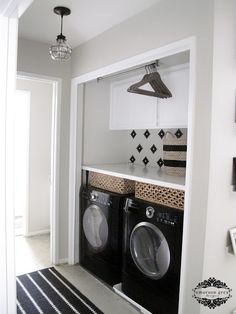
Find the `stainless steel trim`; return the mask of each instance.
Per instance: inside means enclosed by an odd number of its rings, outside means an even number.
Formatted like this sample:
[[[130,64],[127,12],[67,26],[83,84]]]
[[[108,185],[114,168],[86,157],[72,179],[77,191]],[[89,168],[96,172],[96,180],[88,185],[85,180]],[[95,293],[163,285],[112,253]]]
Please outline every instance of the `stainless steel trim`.
[[[140,227],[144,227],[152,229],[154,231],[161,241],[165,241],[169,251],[169,256],[170,254],[170,250],[167,242],[165,237],[162,232],[158,227],[151,223],[147,222],[140,222],[134,227],[131,233],[129,241],[130,252],[133,260],[138,269],[147,277],[156,280],[161,278],[165,275],[160,273],[156,274],[152,274],[144,271],[144,270],[140,265],[137,260],[137,259],[134,255],[132,248],[132,239],[136,230],[140,228]],[[167,270],[165,271],[168,271],[170,260],[167,266]]]
[[[131,233],[130,238],[130,240],[132,236],[136,229],[140,228],[141,227],[147,227],[151,229],[155,232],[157,233],[161,240],[164,238],[165,238],[162,232],[158,227],[151,223],[147,222],[141,222],[137,224],[133,229]]]

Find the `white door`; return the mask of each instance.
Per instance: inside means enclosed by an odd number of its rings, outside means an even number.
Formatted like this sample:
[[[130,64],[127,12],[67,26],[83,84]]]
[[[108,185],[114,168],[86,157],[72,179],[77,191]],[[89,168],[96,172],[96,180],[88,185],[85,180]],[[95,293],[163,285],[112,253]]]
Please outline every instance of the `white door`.
[[[34,80],[21,78],[17,78],[17,89],[22,92],[26,91],[30,92],[30,123],[29,130],[30,134],[29,139],[29,178],[28,201],[28,211],[26,217],[27,235],[35,235],[50,232],[50,196],[51,184],[50,180],[51,166],[51,153],[52,115],[53,93],[53,84],[48,82],[43,82],[39,80]],[[23,171],[18,169],[17,171]]]
[[[29,143],[30,109],[30,92],[21,90],[16,90],[16,98],[14,104],[14,199],[15,221],[15,235],[21,235],[25,234],[25,229],[27,229],[25,225],[25,221],[26,215],[28,208],[28,196],[29,166]]]

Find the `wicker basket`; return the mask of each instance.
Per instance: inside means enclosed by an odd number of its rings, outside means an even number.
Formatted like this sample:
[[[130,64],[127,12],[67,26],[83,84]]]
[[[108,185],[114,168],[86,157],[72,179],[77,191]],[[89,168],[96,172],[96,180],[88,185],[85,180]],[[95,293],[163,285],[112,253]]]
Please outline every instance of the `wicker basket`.
[[[187,138],[184,136],[178,139],[172,133],[168,131],[165,136],[163,140],[163,149],[164,169],[165,173],[169,175],[178,176],[185,176],[186,170],[186,160],[187,142]]]
[[[183,210],[184,208],[184,191],[179,190],[170,188],[163,187],[156,185],[148,184],[139,182],[135,182],[135,197],[151,202]]]
[[[127,194],[134,193],[135,189],[135,181],[103,174],[94,172],[90,172],[89,176],[90,180],[90,185],[99,188],[113,192],[121,194]]]

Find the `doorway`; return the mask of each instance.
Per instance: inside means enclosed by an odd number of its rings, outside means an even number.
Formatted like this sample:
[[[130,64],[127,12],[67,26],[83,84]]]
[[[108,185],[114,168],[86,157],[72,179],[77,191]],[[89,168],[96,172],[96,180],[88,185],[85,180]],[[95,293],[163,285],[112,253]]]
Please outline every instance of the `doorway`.
[[[26,215],[28,208],[28,186],[29,154],[29,144],[30,122],[30,92],[26,90],[16,90],[16,98],[14,104],[14,198],[15,220],[15,236],[22,236],[26,234],[26,228],[27,230],[26,221],[27,223]]]
[[[61,84],[60,80],[49,78],[35,76],[32,74],[17,74],[16,95],[14,110],[14,196],[15,220],[15,257],[16,275],[26,273],[47,267],[58,263],[58,222],[59,174],[59,138],[60,98]]]
[[[83,165],[83,136],[84,126],[82,122],[84,115],[83,109],[84,105],[84,89],[85,83],[102,77],[106,77],[132,68],[141,66],[146,63],[166,57],[169,57],[186,51],[189,55],[189,85],[188,108],[188,140],[187,144],[188,150],[185,189],[185,202],[184,221],[182,259],[179,304],[179,311],[181,314],[185,305],[184,300],[186,281],[186,274],[188,255],[188,247],[187,243],[189,238],[189,230],[188,226],[190,222],[190,213],[189,209],[191,204],[192,170],[191,171],[192,163],[194,138],[193,129],[194,124],[195,92],[196,68],[196,42],[194,37],[190,37],[163,47],[148,51],[144,53],[118,62],[92,72],[73,78],[71,89],[70,141],[70,154],[69,189],[68,193],[69,201],[69,223],[71,227],[69,230],[69,264],[76,264],[80,259],[78,246],[79,232],[79,227],[77,214],[78,210],[79,202],[75,187],[81,186],[81,173]]]

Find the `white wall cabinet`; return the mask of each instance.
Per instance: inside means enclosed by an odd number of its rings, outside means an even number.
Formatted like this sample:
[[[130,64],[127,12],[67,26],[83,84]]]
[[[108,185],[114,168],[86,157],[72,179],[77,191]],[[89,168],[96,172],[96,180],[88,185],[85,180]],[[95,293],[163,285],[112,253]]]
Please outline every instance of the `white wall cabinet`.
[[[111,83],[110,110],[110,130],[139,129],[168,128],[187,128],[188,112],[189,78],[189,68],[188,64],[184,64],[159,71],[162,79],[172,94],[172,98],[164,99],[131,93],[127,92],[127,88],[131,85],[141,80],[143,75],[136,76],[123,80],[121,80]],[[147,84],[141,88],[152,90],[150,85]]]

